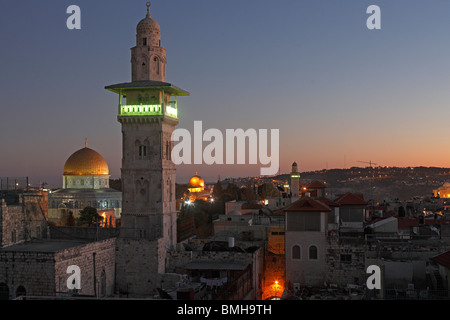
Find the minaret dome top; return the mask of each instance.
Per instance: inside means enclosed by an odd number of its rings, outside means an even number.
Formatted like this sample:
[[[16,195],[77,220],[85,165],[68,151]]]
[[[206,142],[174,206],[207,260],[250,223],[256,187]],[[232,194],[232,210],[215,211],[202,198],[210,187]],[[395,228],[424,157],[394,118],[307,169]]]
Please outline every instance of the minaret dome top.
[[[144,36],[148,37],[150,41],[157,41],[155,44],[159,45],[160,35],[160,26],[156,20],[152,19],[150,12],[150,2],[147,2],[147,13],[144,19],[141,20],[137,25],[136,31],[137,33],[138,38],[140,38]]]

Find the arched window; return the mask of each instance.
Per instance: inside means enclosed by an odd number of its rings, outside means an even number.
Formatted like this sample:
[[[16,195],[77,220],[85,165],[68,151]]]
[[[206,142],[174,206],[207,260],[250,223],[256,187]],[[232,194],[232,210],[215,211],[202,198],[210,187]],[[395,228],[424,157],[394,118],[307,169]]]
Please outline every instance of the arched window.
[[[166,141],[166,158],[167,160],[171,160],[171,145],[169,141]]]
[[[318,250],[316,246],[313,245],[309,247],[309,259],[312,260],[317,260],[318,258]]]
[[[154,57],[154,58],[156,73],[158,76],[160,73],[160,66],[159,59],[158,57]]]
[[[100,297],[105,297],[106,295],[106,274],[104,270],[102,270],[100,280]]]
[[[300,246],[296,245],[295,244],[292,248],[292,259],[300,259],[301,257],[301,253]]]
[[[26,296],[26,291],[24,287],[23,286],[19,286],[16,290],[16,297],[25,296]]]
[[[137,153],[137,159],[140,160],[147,160],[149,151],[147,146],[149,141],[145,140],[144,143],[143,143],[138,140],[136,140],[135,145]]]
[[[0,283],[0,300],[9,300],[9,290],[8,286],[4,283]]]

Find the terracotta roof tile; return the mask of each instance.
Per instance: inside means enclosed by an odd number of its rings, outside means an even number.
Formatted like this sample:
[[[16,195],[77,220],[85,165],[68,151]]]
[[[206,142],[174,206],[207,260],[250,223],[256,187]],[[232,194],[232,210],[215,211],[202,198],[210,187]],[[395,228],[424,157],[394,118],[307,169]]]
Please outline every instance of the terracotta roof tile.
[[[312,211],[327,212],[331,210],[329,206],[320,201],[316,200],[313,199],[309,197],[299,199],[283,210],[286,211],[310,212]]]
[[[348,192],[340,196],[337,199],[333,200],[337,203],[341,205],[367,205],[367,203],[364,199],[363,195],[361,194],[352,193]]]
[[[326,185],[323,183],[317,180],[315,180],[306,185],[307,188],[310,189],[321,189],[326,188]]]
[[[318,198],[317,200],[331,207],[336,207],[340,206],[339,204],[334,201],[331,200],[331,199],[320,197],[322,198]]]
[[[448,251],[444,253],[439,255],[432,258],[430,259],[450,269],[450,251]]]

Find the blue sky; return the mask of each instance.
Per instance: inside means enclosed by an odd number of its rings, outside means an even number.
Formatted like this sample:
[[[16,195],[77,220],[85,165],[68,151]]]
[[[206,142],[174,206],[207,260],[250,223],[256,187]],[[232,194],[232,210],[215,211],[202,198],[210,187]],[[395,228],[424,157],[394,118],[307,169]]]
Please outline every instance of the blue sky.
[[[357,160],[372,161],[384,166],[449,166],[450,149],[447,145],[450,92],[450,2],[438,0],[363,1],[359,0],[281,0],[277,1],[153,0],[151,8],[152,17],[161,25],[162,44],[167,50],[167,81],[190,92],[192,96],[179,98],[180,128],[192,129],[194,120],[202,120],[204,128],[280,129],[280,172],[288,172],[294,160],[302,171],[358,165]],[[135,27],[146,14],[145,1],[84,1],[44,1],[10,1],[3,3],[0,15],[0,86],[2,91],[0,139],[0,176],[29,176],[33,184],[43,180],[60,184],[63,165],[70,154],[84,146],[84,139],[107,160],[113,177],[120,177],[121,147],[120,124],[116,121],[117,96],[103,89],[107,85],[131,80],[130,48],[135,45]],[[208,180],[233,176],[250,176],[259,174],[259,166],[181,166],[177,169],[180,183],[197,171]],[[366,29],[367,7],[373,3],[381,8],[381,30]],[[81,30],[68,30],[66,8],[73,3],[81,8]]]

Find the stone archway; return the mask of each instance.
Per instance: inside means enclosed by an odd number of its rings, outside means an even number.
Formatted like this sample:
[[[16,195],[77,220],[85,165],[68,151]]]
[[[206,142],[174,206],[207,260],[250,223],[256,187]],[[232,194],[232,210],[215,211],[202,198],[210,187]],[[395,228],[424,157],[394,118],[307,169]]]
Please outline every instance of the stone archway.
[[[100,297],[105,297],[106,295],[106,275],[105,270],[102,270],[100,278]]]
[[[9,300],[9,290],[8,286],[4,283],[0,283],[0,300]]]
[[[16,297],[25,296],[26,296],[26,290],[23,286],[19,286],[16,290]]]

